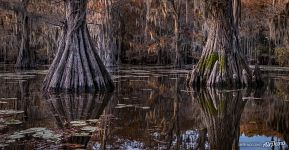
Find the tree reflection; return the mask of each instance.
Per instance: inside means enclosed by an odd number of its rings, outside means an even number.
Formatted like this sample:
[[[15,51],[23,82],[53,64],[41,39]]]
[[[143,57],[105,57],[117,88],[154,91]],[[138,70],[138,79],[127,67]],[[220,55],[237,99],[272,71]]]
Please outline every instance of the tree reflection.
[[[270,116],[267,121],[268,125],[274,130],[282,134],[284,139],[287,144],[289,143],[289,111],[289,106],[288,102],[286,102],[282,101],[284,102],[274,103],[276,104],[272,105],[274,110],[275,111],[271,111]]]
[[[49,95],[49,103],[51,107],[51,109],[58,121],[59,125],[59,126],[63,127],[68,123],[72,121],[79,120],[83,120],[94,119],[99,118],[111,97],[111,94],[105,93],[86,94],[88,93],[84,94],[55,94]]]
[[[192,97],[195,102],[196,100],[201,109],[201,115],[203,119],[203,124],[207,127],[209,146],[210,144],[210,149],[224,149],[222,150],[231,149],[239,149],[238,142],[239,144],[240,126],[240,118],[247,100],[242,100],[242,97],[247,97],[248,90],[223,90],[213,89],[207,88],[209,89],[203,89],[196,91],[192,92]],[[206,134],[202,133],[204,134],[200,134],[198,142],[198,149],[205,149],[205,139]],[[206,130],[202,131],[206,133]]]
[[[65,133],[68,137],[68,139],[64,139],[64,148],[86,148],[89,141],[94,131],[86,131],[82,129],[85,127],[91,129],[95,128],[97,123],[95,122],[91,123],[87,120],[99,119],[111,98],[112,94],[110,93],[94,93],[76,94],[78,93],[71,94],[65,93],[67,94],[52,94],[47,96],[50,107],[57,121],[58,126],[62,128]],[[72,121],[77,121],[76,124],[73,124]]]

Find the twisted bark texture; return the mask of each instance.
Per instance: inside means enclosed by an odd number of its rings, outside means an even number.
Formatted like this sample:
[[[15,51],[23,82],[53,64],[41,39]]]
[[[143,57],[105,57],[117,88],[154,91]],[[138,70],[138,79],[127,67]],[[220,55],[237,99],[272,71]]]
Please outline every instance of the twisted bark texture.
[[[244,85],[248,85],[252,83],[252,74],[250,69],[244,58],[241,56],[239,43],[238,38],[238,26],[240,3],[236,2],[237,0],[207,0],[204,3],[205,12],[206,16],[206,21],[209,26],[209,31],[207,41],[205,46],[203,50],[201,58],[198,63],[189,76],[189,81],[191,85],[196,85],[219,86]]]
[[[81,91],[108,91],[112,90],[114,86],[109,74],[106,69],[98,55],[96,49],[93,44],[87,27],[86,18],[87,0],[65,0],[66,10],[66,24],[63,32],[62,37],[58,46],[58,51],[56,56],[54,60],[44,81],[44,85],[43,89],[46,91],[57,91],[61,90],[78,92]]]

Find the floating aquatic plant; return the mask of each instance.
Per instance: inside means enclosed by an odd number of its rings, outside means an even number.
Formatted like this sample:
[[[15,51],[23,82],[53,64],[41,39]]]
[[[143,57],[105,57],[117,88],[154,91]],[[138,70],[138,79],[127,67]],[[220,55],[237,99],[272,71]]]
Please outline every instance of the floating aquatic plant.
[[[87,124],[85,120],[80,120],[78,121],[72,121],[70,122],[73,127],[86,126]]]
[[[6,125],[18,125],[24,123],[19,120],[17,120],[11,119],[13,120],[8,120],[3,123]]]
[[[12,110],[0,110],[0,115],[13,115],[20,114],[24,113],[24,111]]]
[[[27,136],[31,136],[35,138],[43,139],[49,141],[55,142],[59,142],[61,139],[60,140],[61,135],[60,134],[56,134],[52,131],[48,129],[39,127],[41,128],[31,128],[17,132],[13,133],[12,135],[8,136],[6,141],[7,143],[16,142],[14,141],[19,140],[25,138]]]
[[[83,131],[92,132],[94,132],[99,129],[96,127],[90,126],[86,126],[80,129]]]

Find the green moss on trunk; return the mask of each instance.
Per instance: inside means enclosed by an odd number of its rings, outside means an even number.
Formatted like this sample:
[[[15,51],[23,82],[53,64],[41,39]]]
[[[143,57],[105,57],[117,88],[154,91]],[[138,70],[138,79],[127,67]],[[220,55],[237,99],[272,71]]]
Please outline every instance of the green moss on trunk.
[[[219,57],[218,53],[214,52],[213,53],[209,55],[207,61],[206,65],[206,69],[207,69],[211,70],[213,67],[215,63],[219,58]]]
[[[224,56],[220,56],[219,60],[220,64],[220,68],[222,72],[224,72],[225,66],[225,57]]]

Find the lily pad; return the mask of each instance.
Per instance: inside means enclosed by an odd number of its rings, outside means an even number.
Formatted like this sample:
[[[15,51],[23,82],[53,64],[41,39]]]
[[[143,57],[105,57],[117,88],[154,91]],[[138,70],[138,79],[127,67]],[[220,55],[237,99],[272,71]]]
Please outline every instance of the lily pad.
[[[152,89],[141,89],[144,91],[152,91]]]
[[[13,143],[17,141],[13,139],[14,140],[7,140],[4,142],[9,143]]]
[[[13,98],[9,97],[11,98],[1,98],[1,100],[17,100],[19,98],[15,98],[11,97]]]
[[[18,125],[24,123],[19,120],[16,120],[12,119],[12,120],[5,121],[4,124],[9,125]]]
[[[46,128],[38,127],[40,128],[35,127],[37,128],[31,128],[24,130],[23,130],[18,133],[25,134],[32,134],[38,132],[40,132],[46,130]]]
[[[95,132],[98,128],[96,127],[90,126],[86,126],[80,129],[83,131],[91,132]]]
[[[7,141],[11,140],[11,142],[24,138],[26,136],[32,135],[32,137],[37,138],[43,139],[49,141],[57,142],[61,140],[60,139],[61,135],[60,134],[56,134],[52,131],[48,129],[39,127],[41,128],[31,128],[17,132],[7,137]]]
[[[0,104],[7,104],[9,102],[0,101]]]
[[[87,125],[86,121],[80,120],[78,121],[72,121],[70,122],[72,126],[76,127],[83,126]]]
[[[141,107],[141,109],[147,110],[151,108],[147,106],[144,107]]]
[[[0,115],[13,115],[20,114],[24,113],[24,111],[12,110],[0,110]]]
[[[36,138],[40,138],[45,140],[54,141],[60,141],[60,139],[61,135],[59,134],[54,134],[51,130],[47,130],[46,128],[46,130],[39,132],[34,133],[36,134],[31,135]]]
[[[87,121],[87,122],[92,123],[98,123],[99,121],[99,119],[90,119],[88,120]]]
[[[25,137],[25,135],[18,133],[14,133],[16,134],[13,134],[9,136],[8,135],[8,139],[12,140],[16,140],[21,139]]]
[[[119,109],[126,108],[125,104],[124,106],[117,106],[113,108]]]
[[[243,100],[259,100],[263,98],[250,97],[242,97]]]
[[[78,136],[82,137],[85,136],[89,136],[89,133],[82,132],[80,133],[75,133],[71,136]]]
[[[126,104],[117,104],[117,106],[126,106]]]

